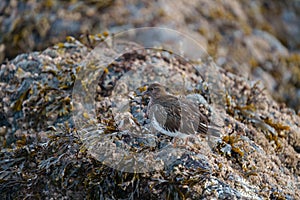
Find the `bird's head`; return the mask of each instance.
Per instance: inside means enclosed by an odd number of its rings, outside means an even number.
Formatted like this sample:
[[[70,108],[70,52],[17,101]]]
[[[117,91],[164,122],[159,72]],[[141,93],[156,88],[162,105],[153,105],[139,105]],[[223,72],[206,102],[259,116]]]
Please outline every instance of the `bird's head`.
[[[149,95],[150,97],[155,99],[161,96],[166,94],[166,92],[165,87],[158,83],[152,83],[154,84],[150,84],[144,94]]]

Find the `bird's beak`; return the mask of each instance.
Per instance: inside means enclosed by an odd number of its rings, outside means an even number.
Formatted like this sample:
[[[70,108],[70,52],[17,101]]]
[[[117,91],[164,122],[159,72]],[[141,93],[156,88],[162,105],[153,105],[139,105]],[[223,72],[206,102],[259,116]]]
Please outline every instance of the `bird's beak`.
[[[149,91],[147,90],[143,92],[142,95],[143,96],[149,96]]]

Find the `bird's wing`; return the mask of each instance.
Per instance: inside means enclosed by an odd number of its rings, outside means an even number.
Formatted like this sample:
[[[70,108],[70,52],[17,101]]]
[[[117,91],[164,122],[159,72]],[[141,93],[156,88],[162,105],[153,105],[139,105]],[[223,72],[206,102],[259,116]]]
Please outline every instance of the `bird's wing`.
[[[198,104],[193,102],[186,99],[182,99],[181,101],[180,99],[182,111],[182,126],[188,130],[193,132],[194,134],[195,132],[202,133],[207,133],[208,129],[208,120],[206,116],[205,116],[200,112]]]
[[[167,96],[165,96],[164,99],[160,99],[159,102],[162,107],[162,108],[166,114],[166,116],[165,120],[162,125],[164,128],[164,129],[174,132],[178,131],[180,129],[181,121],[181,110],[180,103],[177,97],[169,95]]]
[[[171,95],[167,95],[162,98],[157,99],[151,107],[151,116],[154,116],[159,125],[166,130],[173,132],[177,131],[188,134],[195,134],[196,132],[201,133],[207,133],[208,127],[208,122],[207,117],[202,114],[199,110],[198,104],[192,102],[185,99],[179,99],[176,97]]]

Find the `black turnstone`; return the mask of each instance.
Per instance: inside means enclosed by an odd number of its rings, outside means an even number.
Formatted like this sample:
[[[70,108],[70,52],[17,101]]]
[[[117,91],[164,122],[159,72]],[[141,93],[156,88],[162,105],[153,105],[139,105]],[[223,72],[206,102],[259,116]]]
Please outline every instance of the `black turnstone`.
[[[173,137],[177,137],[185,139],[186,142],[189,137],[193,137],[199,133],[208,133],[208,118],[200,112],[198,104],[195,103],[184,98],[179,98],[166,92],[165,87],[158,83],[154,83],[149,85],[145,93],[150,96],[150,100],[147,109],[147,114],[150,120],[152,125],[155,129],[163,134]]]

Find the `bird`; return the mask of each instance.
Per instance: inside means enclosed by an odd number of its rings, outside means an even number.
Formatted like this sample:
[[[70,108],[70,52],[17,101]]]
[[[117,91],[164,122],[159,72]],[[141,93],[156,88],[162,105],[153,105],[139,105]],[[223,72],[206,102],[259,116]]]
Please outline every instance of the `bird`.
[[[146,114],[150,120],[152,127],[163,134],[173,137],[180,138],[184,139],[186,145],[188,139],[195,136],[200,133],[207,133],[209,121],[207,117],[200,112],[198,104],[195,103],[185,98],[180,98],[171,94],[167,92],[165,87],[159,83],[151,83],[147,88],[147,90],[143,93],[151,98],[148,104]]]

